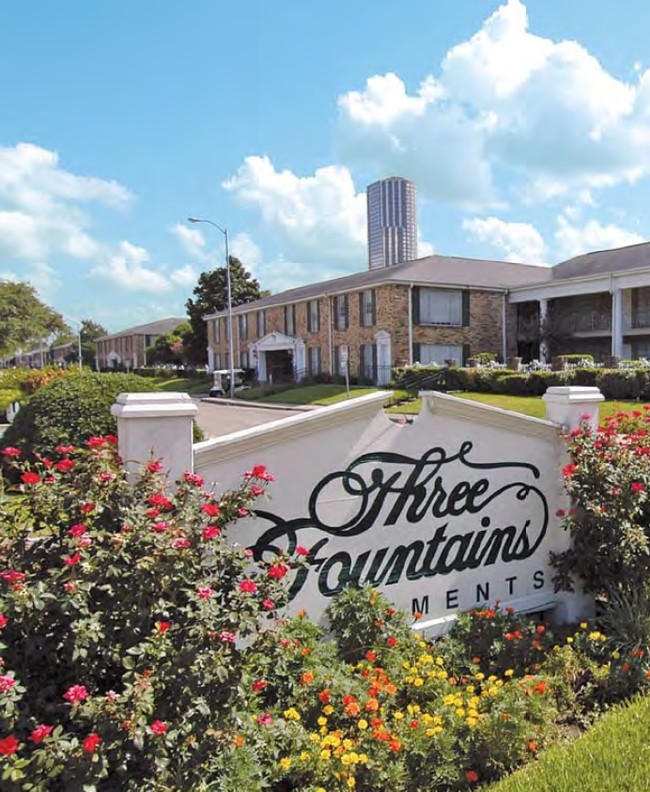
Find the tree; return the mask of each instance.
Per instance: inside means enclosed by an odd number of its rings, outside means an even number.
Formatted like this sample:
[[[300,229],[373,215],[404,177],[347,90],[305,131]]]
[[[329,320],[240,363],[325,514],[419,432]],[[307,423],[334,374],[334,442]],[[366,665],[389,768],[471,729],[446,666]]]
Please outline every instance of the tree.
[[[5,281],[0,281],[0,355],[9,356],[20,350],[43,342],[54,333],[65,330],[65,322],[60,314],[40,300],[34,287],[26,283]]]
[[[205,363],[207,346],[207,328],[203,317],[208,314],[227,310],[227,274],[225,266],[214,270],[202,273],[193,292],[195,299],[189,299],[186,304],[191,330],[184,338],[187,354],[190,360],[198,364]],[[262,291],[258,282],[245,268],[238,258],[230,257],[231,294],[233,307],[251,302],[268,295],[269,291]]]
[[[191,332],[191,328],[189,323],[186,322],[179,325],[172,331],[161,335],[157,337],[155,343],[146,349],[146,359],[148,364],[168,364],[179,365],[184,362],[186,355],[184,340]]]
[[[80,332],[81,338],[82,360],[83,364],[92,367],[95,365],[97,350],[97,339],[108,334],[108,330],[100,324],[90,319],[83,319],[81,322],[81,328]]]

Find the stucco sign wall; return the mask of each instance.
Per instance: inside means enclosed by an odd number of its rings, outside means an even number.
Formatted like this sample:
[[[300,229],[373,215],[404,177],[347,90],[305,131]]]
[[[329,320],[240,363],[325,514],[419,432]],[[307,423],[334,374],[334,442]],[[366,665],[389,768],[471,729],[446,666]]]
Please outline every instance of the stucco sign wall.
[[[499,600],[520,610],[542,610],[558,604],[575,612],[579,599],[554,594],[548,551],[565,549],[568,538],[555,515],[558,508],[567,508],[560,475],[565,447],[557,425],[440,394],[425,394],[421,413],[410,423],[394,423],[382,410],[382,395],[375,395],[276,422],[195,446],[195,469],[219,490],[237,486],[243,472],[256,464],[264,464],[277,480],[269,488],[270,499],[259,503],[255,517],[239,523],[228,533],[232,540],[252,548],[257,559],[302,546],[309,550],[308,563],[293,578],[291,610],[306,609],[313,618],[319,618],[335,594],[351,583],[378,586],[398,607],[421,614],[421,623],[439,624],[459,610]]]

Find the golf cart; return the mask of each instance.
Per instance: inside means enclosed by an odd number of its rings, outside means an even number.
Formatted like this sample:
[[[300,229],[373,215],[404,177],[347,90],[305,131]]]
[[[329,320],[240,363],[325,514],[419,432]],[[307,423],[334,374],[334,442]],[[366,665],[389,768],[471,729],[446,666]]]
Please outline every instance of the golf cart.
[[[209,393],[210,397],[228,396],[230,393],[230,375],[231,373],[229,369],[221,369],[213,371],[213,383]],[[244,382],[244,371],[241,369],[233,369],[232,373],[234,380],[233,391],[242,391],[250,388],[250,384]]]

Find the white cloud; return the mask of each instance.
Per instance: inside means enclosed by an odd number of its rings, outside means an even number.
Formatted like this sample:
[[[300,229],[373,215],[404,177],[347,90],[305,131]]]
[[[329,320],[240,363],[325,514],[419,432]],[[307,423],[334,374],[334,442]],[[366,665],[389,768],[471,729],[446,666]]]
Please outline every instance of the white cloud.
[[[172,288],[169,279],[166,275],[144,266],[150,257],[148,251],[127,241],[122,241],[117,250],[107,256],[105,261],[93,268],[90,274],[111,281],[120,288],[127,291],[156,293],[168,291]]]
[[[554,235],[559,261],[587,252],[615,248],[641,243],[647,241],[641,235],[613,224],[602,224],[596,220],[589,220],[581,226],[573,225],[567,217],[559,215],[557,229]]]
[[[475,238],[496,248],[507,261],[536,264],[544,262],[546,247],[542,236],[532,224],[521,222],[508,222],[492,216],[485,218],[476,218],[466,219],[463,223],[463,228]]]
[[[169,274],[169,278],[173,283],[183,287],[193,287],[197,282],[200,273],[193,267],[191,265],[187,264],[173,270]]]
[[[264,229],[270,237],[276,239],[287,259],[312,264],[321,264],[325,261],[343,268],[358,269],[366,257],[366,199],[364,193],[357,193],[351,174],[345,167],[328,166],[316,170],[313,176],[300,177],[289,170],[278,171],[268,157],[249,156],[232,178],[223,183],[224,188],[232,192],[240,203],[257,208],[260,212]]]
[[[489,17],[475,35],[453,47],[413,93],[398,75],[391,73],[368,77],[364,89],[351,91],[339,97],[340,129],[343,156],[350,162],[369,165],[379,176],[394,172],[414,179],[423,195],[467,206],[494,203],[498,196],[495,184],[508,175],[517,177],[523,195],[536,199],[552,197],[574,190],[591,190],[623,182],[632,182],[650,174],[650,71],[633,73],[631,83],[609,74],[598,60],[579,43],[541,37],[529,31],[526,7],[520,0],[508,0]]]
[[[184,224],[178,223],[172,227],[171,232],[177,239],[184,251],[195,260],[200,261],[205,259],[206,255],[206,243],[203,233],[197,228],[191,228]]]
[[[61,255],[81,260],[91,260],[100,253],[100,246],[88,232],[89,220],[82,208],[90,202],[114,208],[124,208],[131,199],[130,193],[117,182],[75,175],[60,167],[58,155],[54,152],[28,143],[20,143],[13,147],[0,147],[0,251],[4,256],[26,261],[43,259]]]
[[[241,232],[234,237],[230,245],[230,254],[240,260],[244,266],[248,269],[254,268],[260,264],[262,260],[262,254],[260,248],[248,234]]]

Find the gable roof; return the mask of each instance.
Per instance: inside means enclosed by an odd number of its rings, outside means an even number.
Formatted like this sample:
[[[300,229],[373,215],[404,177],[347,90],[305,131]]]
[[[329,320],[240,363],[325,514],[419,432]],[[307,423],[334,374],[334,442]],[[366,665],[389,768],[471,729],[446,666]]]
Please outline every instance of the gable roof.
[[[556,265],[552,269],[553,280],[573,278],[644,268],[650,268],[650,243],[646,242],[609,250],[603,250],[582,254]]]
[[[327,295],[333,295],[386,284],[436,285],[460,288],[481,288],[501,290],[540,282],[551,278],[550,266],[517,264],[507,262],[438,255],[433,255],[404,263],[356,273],[350,275],[293,288],[233,308],[233,313],[242,313],[274,306],[295,303]],[[203,316],[207,319],[225,315],[225,310]]]
[[[163,319],[152,322],[135,326],[110,334],[98,338],[97,341],[101,341],[108,340],[120,337],[135,335],[161,335],[172,331],[180,324],[188,322],[187,317],[180,318],[174,317]]]

